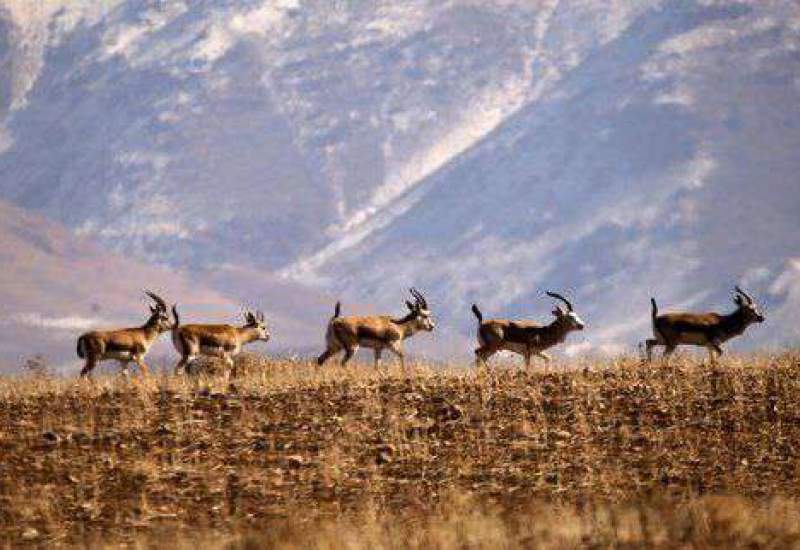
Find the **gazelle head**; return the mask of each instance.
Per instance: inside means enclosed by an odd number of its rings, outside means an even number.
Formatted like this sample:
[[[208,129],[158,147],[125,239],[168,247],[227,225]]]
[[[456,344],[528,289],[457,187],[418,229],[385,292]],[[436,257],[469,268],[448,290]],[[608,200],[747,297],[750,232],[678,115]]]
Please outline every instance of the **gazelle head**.
[[[737,285],[735,288],[735,293],[734,302],[748,324],[757,323],[764,323],[765,318],[758,306],[752,298]]]
[[[254,314],[252,311],[244,311],[245,323],[245,328],[255,329],[258,335],[257,339],[265,342],[269,341],[271,335],[266,325],[265,318],[263,312],[258,311]]]
[[[568,330],[582,330],[585,328],[585,324],[581,318],[575,312],[571,302],[558,293],[547,291],[546,294],[551,297],[564,303],[566,309],[560,305],[556,305],[552,312],[554,316],[568,328]]]
[[[145,290],[145,294],[152,299],[154,303],[150,305],[151,316],[148,320],[147,324],[156,328],[160,332],[164,332],[172,329],[173,325],[170,318],[166,302],[156,294],[149,290]]]
[[[417,289],[411,287],[410,292],[414,299],[413,303],[407,300],[406,305],[410,312],[409,316],[406,318],[411,324],[415,330],[422,331],[431,331],[435,328],[435,324],[433,320],[425,298]]]

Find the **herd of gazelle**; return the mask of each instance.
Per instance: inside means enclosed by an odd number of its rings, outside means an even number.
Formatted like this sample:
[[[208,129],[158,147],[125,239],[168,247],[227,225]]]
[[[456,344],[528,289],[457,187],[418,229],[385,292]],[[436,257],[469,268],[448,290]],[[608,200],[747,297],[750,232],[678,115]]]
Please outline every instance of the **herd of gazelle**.
[[[270,337],[263,313],[244,311],[245,323],[241,326],[222,324],[181,324],[176,306],[172,305],[172,320],[165,301],[154,292],[145,291],[152,301],[149,319],[140,327],[84,333],[77,340],[77,354],[86,361],[80,376],[88,375],[101,360],[118,360],[126,374],[129,362],[135,362],[144,374],[149,371],[143,359],[160,334],[170,330],[173,344],[180,357],[175,369],[176,374],[186,371],[193,360],[201,356],[211,356],[223,359],[229,367],[233,367],[233,358],[241,352],[244,345],[256,341],[268,341]],[[405,301],[408,311],[403,317],[381,316],[341,316],[341,304],[337,302],[326,332],[326,350],[316,359],[319,366],[338,353],[343,351],[342,365],[346,364],[360,347],[373,349],[375,366],[379,366],[383,350],[387,350],[396,356],[404,367],[403,341],[420,331],[432,331],[435,327],[427,301],[422,293],[412,288],[410,292],[413,299]],[[651,299],[653,337],[645,342],[647,359],[651,360],[653,347],[663,346],[666,358],[680,345],[706,346],[712,362],[723,353],[721,344],[743,333],[750,324],[764,322],[764,317],[752,297],[737,286],[734,295],[735,310],[729,314],[678,312],[659,315],[655,299]],[[547,325],[527,320],[485,319],[476,304],[471,308],[478,321],[476,359],[480,366],[498,351],[510,351],[523,356],[527,368],[533,356],[549,361],[546,350],[565,341],[570,332],[584,329],[585,324],[575,311],[571,302],[559,293],[547,292],[548,296],[560,302],[552,311],[555,319]]]

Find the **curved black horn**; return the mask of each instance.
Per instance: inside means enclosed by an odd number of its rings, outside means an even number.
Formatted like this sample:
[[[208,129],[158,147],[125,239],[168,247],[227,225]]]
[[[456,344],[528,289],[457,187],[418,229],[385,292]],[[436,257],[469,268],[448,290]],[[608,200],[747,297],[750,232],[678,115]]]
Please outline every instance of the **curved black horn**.
[[[156,294],[149,290],[145,290],[145,294],[151,298],[157,304],[159,309],[164,312],[168,311],[168,306],[164,300]]]
[[[567,307],[569,312],[570,311],[574,311],[574,309],[570,301],[568,300],[560,294],[554,292],[548,291],[546,291],[546,294],[552,298],[562,301]]]
[[[754,302],[752,297],[741,289],[738,285],[735,288],[736,292],[740,294],[751,304]]]
[[[412,295],[418,303],[421,308],[427,309],[427,302],[423,295],[417,289],[412,287],[409,290]]]

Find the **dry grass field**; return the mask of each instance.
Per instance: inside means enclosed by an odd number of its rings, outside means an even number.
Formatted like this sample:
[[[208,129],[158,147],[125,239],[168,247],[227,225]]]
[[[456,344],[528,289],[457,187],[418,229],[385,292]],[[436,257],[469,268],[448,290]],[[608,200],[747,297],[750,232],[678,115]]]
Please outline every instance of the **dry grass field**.
[[[99,377],[94,381],[57,379],[41,375],[0,378],[0,544],[62,544],[252,548],[265,546],[334,548],[635,547],[800,547],[800,355],[732,357],[713,367],[689,358],[647,365],[633,359],[524,370],[502,366],[490,371],[415,365],[409,375],[392,367],[377,373],[367,365],[316,367],[306,363],[268,361],[249,356],[239,363],[239,375],[227,381],[221,376],[131,378]]]

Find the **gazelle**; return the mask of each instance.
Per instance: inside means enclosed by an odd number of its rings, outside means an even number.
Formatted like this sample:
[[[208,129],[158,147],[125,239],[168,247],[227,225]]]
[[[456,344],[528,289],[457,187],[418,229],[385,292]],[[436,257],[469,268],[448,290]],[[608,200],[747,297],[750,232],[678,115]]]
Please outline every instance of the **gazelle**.
[[[555,318],[549,325],[542,325],[532,321],[522,320],[493,319],[485,321],[479,308],[473,304],[472,310],[479,323],[477,335],[479,346],[475,351],[477,364],[486,363],[491,356],[500,351],[506,350],[523,355],[526,368],[530,367],[531,356],[536,355],[549,363],[550,359],[545,350],[563,342],[571,331],[584,330],[585,324],[575,312],[571,303],[560,294],[547,291],[547,295],[564,303],[566,310],[557,304],[552,312]]]
[[[655,299],[651,298],[651,313],[654,338],[646,340],[646,353],[648,361],[652,360],[652,349],[656,346],[665,346],[663,357],[669,357],[679,345],[691,345],[707,347],[711,363],[716,361],[717,357],[723,354],[721,344],[736,336],[741,335],[750,324],[764,322],[765,318],[751,296],[736,285],[734,299],[736,310],[729,314],[707,313],[670,313],[659,315]]]
[[[420,331],[432,331],[435,326],[425,298],[420,292],[412,288],[410,292],[415,302],[405,301],[409,313],[401,318],[393,318],[389,316],[358,316],[340,317],[341,303],[337,301],[334,314],[328,324],[326,335],[326,350],[316,359],[319,366],[323,365],[330,357],[344,349],[341,365],[345,365],[353,356],[359,347],[373,348],[374,352],[374,362],[376,369],[380,364],[382,352],[386,348],[398,357],[402,367],[405,368],[404,357],[402,346],[403,341]]]
[[[94,331],[83,334],[77,340],[77,356],[86,361],[80,375],[82,377],[87,375],[94,369],[98,362],[106,360],[117,360],[121,364],[123,373],[127,374],[128,363],[132,361],[136,363],[144,375],[148,374],[148,368],[144,361],[145,356],[159,335],[171,328],[167,306],[163,299],[151,291],[144,291],[156,303],[150,306],[151,314],[145,324],[139,327],[105,331]]]
[[[244,345],[257,341],[269,342],[270,334],[266,326],[264,315],[260,310],[255,314],[249,311],[244,312],[245,324],[240,327],[224,324],[194,324],[180,325],[177,307],[173,305],[174,326],[172,332],[172,341],[176,350],[181,357],[175,367],[175,375],[187,369],[189,364],[199,356],[210,356],[222,358],[230,369],[234,366],[233,358],[241,352]]]

